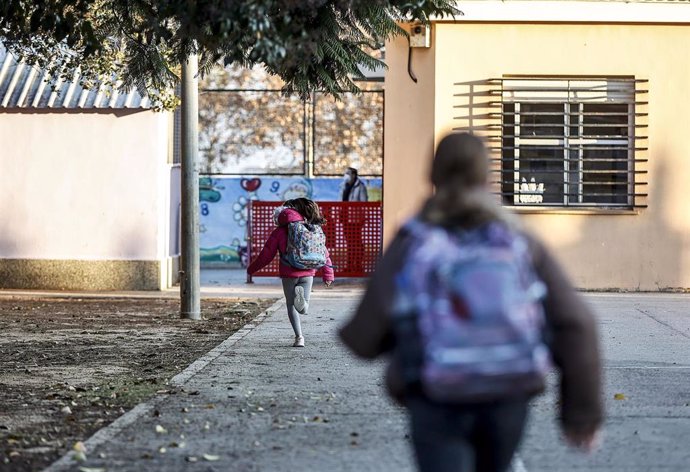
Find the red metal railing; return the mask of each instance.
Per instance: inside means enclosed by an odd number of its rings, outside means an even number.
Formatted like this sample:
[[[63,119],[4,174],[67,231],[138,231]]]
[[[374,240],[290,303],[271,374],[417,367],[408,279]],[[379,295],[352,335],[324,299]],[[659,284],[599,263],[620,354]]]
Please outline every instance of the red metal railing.
[[[326,238],[326,243],[334,266],[336,277],[365,277],[372,273],[381,253],[382,245],[382,206],[380,202],[317,202],[327,223],[323,227]],[[251,201],[249,208],[249,260],[252,261],[259,253],[268,237],[275,228],[273,217],[273,210],[282,204],[281,202]],[[277,255],[272,263],[253,276],[278,276],[278,257]],[[251,282],[250,276],[247,282]]]

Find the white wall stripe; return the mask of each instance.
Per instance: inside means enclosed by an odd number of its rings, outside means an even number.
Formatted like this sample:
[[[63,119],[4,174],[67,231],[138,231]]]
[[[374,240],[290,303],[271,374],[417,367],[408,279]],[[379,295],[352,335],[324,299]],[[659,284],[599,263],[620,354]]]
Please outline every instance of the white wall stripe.
[[[0,69],[0,85],[3,85],[2,84],[5,79],[5,77],[13,59],[11,55],[7,54],[1,68]]]
[[[76,107],[83,108],[89,95],[90,91],[87,89],[83,89],[79,98],[79,100]]]
[[[126,97],[123,107],[127,108],[131,107],[132,102],[134,98],[135,94],[134,92],[130,90],[127,94]]]
[[[104,93],[104,88],[103,83],[99,84],[94,102],[92,106],[95,108],[101,108],[102,106],[101,101],[103,97]]]
[[[19,62],[21,63],[17,63],[15,71],[12,77],[7,90],[6,90],[4,99],[2,101],[2,106],[6,107],[9,102],[12,95],[22,73],[24,68],[24,63]]]
[[[70,82],[66,92],[62,101],[62,107],[70,107],[70,102],[71,100],[79,80],[79,72],[78,70],[74,72],[71,82]]]
[[[39,106],[41,98],[43,94],[43,90],[44,90],[50,78],[48,71],[46,71],[43,75],[41,82],[37,90],[31,106],[35,108]]]
[[[60,92],[60,89],[63,81],[62,77],[58,77],[57,81],[52,85],[52,91],[49,98],[47,105],[50,109],[52,107]]]
[[[482,22],[513,21],[529,23],[534,22],[555,22],[572,23],[576,22],[599,23],[657,23],[678,24],[690,22],[690,7],[686,1],[671,2],[665,1],[650,2],[632,1],[553,0],[463,0],[455,3],[465,15],[452,18],[432,18],[433,21]]]
[[[24,103],[33,84],[36,76],[38,72],[35,67],[31,66],[27,77],[25,80],[24,86],[18,99],[16,105],[19,107],[24,107],[25,105]]]
[[[126,92],[115,90],[108,86],[102,85],[98,90],[95,86],[87,90],[80,84],[81,71],[77,70],[74,74],[70,73],[71,77],[59,80],[48,73],[51,67],[49,63],[44,69],[38,66],[20,62],[0,43],[0,108],[73,108],[77,106],[81,108],[134,108],[139,109],[150,108],[150,101],[142,103],[142,97],[136,89]],[[102,94],[96,97],[99,90]],[[148,102],[149,106],[141,105]],[[36,82],[41,79],[41,83]]]
[[[110,99],[108,103],[108,107],[112,108],[116,105],[118,97],[119,97],[119,91],[116,89],[112,89]]]

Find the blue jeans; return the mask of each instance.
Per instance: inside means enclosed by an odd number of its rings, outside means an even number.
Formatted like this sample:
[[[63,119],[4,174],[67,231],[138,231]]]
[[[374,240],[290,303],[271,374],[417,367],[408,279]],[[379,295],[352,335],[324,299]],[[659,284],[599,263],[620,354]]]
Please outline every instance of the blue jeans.
[[[411,421],[412,439],[420,472],[507,472],[522,435],[527,418],[528,398],[522,398],[486,403],[458,405],[445,405],[433,403],[421,397],[417,396],[407,400]]]

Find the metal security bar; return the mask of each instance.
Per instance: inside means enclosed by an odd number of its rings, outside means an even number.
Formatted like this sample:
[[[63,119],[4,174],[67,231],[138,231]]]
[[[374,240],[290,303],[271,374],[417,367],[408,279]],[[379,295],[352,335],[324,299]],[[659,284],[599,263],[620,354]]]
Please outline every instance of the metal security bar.
[[[646,207],[648,149],[646,101],[642,99],[647,94],[646,81],[628,77],[534,77],[512,76],[471,84],[469,94],[456,93],[456,97],[469,97],[470,106],[461,105],[456,108],[467,108],[470,114],[456,118],[467,120],[473,129],[479,121],[492,153],[492,184],[507,206],[561,207],[634,208]]]

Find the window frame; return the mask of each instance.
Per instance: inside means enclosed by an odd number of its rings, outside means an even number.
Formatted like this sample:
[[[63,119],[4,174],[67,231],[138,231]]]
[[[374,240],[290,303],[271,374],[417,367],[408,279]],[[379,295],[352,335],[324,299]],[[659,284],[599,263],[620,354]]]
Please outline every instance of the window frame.
[[[636,150],[636,130],[638,126],[636,108],[637,81],[633,78],[607,77],[585,78],[521,77],[501,80],[501,131],[500,186],[504,204],[516,208],[526,207],[531,208],[557,207],[567,209],[630,209],[636,206],[636,197],[645,195],[636,193],[636,185],[644,185],[644,182],[636,182]],[[545,201],[547,185],[540,187],[533,177],[526,177],[529,172],[521,169],[521,163],[528,160],[521,155],[528,147],[560,150],[562,174],[561,202]],[[625,150],[627,155],[619,161],[627,163],[624,170],[617,170],[618,160],[612,156],[586,159],[586,152],[603,150]],[[587,116],[606,116],[607,112],[611,116],[626,116],[626,123],[586,123]],[[529,114],[521,109],[526,105],[560,105],[562,112],[546,112]],[[527,126],[522,119],[530,116],[548,116],[553,114],[562,118],[562,123],[531,123]],[[617,105],[626,104],[627,110],[621,113],[601,111],[586,112],[587,105]],[[597,128],[624,128],[626,133],[607,135],[585,134],[587,127],[590,131]],[[598,173],[609,175],[610,180],[598,183],[596,179],[587,182],[587,174],[594,175]],[[606,162],[611,165],[607,168],[587,171],[587,163]],[[540,126],[547,129],[553,127],[562,130],[558,133],[537,135]],[[532,128],[534,136],[526,136],[522,133],[526,127]],[[615,174],[626,174],[625,180],[618,183]],[[596,193],[596,186],[604,186],[608,192]],[[587,192],[587,186],[595,187],[595,191]],[[546,170],[542,173],[558,173]],[[533,158],[530,162],[539,162]]]

